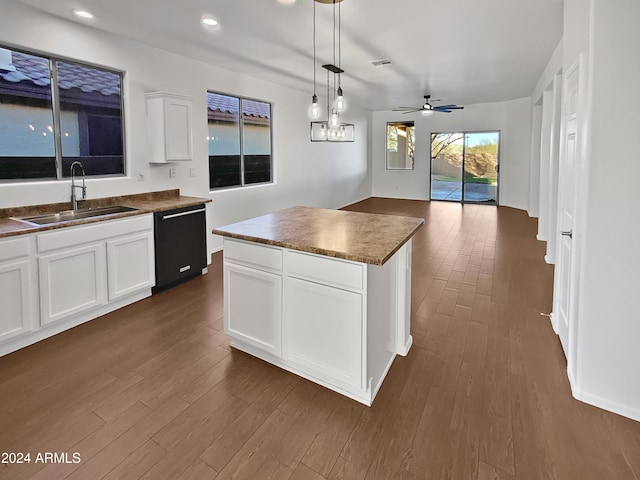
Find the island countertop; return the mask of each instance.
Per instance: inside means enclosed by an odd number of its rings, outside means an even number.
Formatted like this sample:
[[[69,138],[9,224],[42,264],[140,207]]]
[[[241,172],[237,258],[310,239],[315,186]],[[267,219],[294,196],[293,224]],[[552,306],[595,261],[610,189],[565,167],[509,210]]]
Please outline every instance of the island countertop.
[[[213,229],[212,233],[228,237],[354,261],[376,265],[382,265],[410,239],[425,222],[422,218],[375,214],[298,206]]]

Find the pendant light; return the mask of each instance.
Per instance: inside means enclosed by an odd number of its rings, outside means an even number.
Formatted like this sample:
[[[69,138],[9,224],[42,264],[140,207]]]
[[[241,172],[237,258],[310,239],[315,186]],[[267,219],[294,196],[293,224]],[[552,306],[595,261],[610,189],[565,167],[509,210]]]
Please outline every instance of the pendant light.
[[[320,111],[318,103],[318,98],[316,92],[316,3],[314,0],[313,5],[313,74],[314,80],[312,100],[311,110],[310,113],[313,118],[318,118],[320,114]]]
[[[311,121],[311,141],[316,142],[328,141],[333,142],[353,142],[355,138],[355,125],[341,122],[340,115],[345,109],[345,103],[341,81],[341,76],[344,72],[341,67],[341,9],[338,5],[338,13],[336,17],[336,4],[344,0],[314,0],[313,21],[313,67],[314,81],[311,110],[311,116],[316,119],[320,114],[316,89],[317,84],[316,78],[316,3],[333,4],[333,33],[332,42],[333,64],[322,65],[327,71],[327,96],[326,121]],[[337,44],[338,62],[336,62],[336,19],[338,23],[337,32],[338,40]],[[331,79],[333,79],[333,91],[331,87]]]

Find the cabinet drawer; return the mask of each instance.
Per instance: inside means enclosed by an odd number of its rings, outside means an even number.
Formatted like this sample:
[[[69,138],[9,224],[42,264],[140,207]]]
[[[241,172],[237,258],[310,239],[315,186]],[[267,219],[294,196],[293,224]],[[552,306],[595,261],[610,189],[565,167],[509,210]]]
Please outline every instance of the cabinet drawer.
[[[29,238],[25,237],[14,239],[0,241],[0,262],[15,258],[28,256],[30,253],[30,247]]]
[[[246,242],[234,240],[230,240],[225,238],[223,247],[224,259],[231,262],[238,263],[265,270],[280,272],[282,271],[282,249]]]
[[[286,264],[287,274],[296,277],[351,290],[362,290],[364,287],[364,265],[343,260],[294,251],[286,250]]]
[[[153,229],[153,218],[151,214],[145,214],[122,219],[107,220],[83,226],[63,228],[51,233],[38,234],[37,239],[38,251],[41,253],[82,244],[98,241],[119,236]]]

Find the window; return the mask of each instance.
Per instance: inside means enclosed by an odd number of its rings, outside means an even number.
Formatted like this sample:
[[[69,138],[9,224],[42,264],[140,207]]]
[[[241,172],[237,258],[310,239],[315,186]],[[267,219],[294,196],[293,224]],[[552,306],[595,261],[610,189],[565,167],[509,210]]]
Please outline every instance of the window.
[[[415,134],[414,122],[396,122],[394,123],[387,123],[386,150],[386,168],[390,170],[393,169],[405,169],[410,170],[414,168]]]
[[[52,179],[70,177],[70,165],[75,161],[81,162],[87,175],[124,175],[124,150],[122,102],[122,73],[0,47],[0,180],[37,179]]]
[[[210,189],[242,186],[261,183],[268,183],[272,181],[271,129],[271,103],[235,97],[207,91],[208,115],[208,133]]]

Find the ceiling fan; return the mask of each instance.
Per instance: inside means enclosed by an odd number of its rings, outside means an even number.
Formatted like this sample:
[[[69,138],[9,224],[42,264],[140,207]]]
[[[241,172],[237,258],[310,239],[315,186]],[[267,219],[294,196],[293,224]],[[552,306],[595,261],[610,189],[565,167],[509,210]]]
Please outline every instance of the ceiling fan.
[[[445,105],[432,106],[429,100],[430,100],[431,96],[426,94],[424,97],[425,101],[423,105],[419,107],[400,107],[392,111],[401,111],[405,113],[405,114],[410,113],[419,112],[423,115],[427,116],[432,114],[434,112],[438,112],[449,113],[454,110],[464,109],[464,107],[453,104]]]

